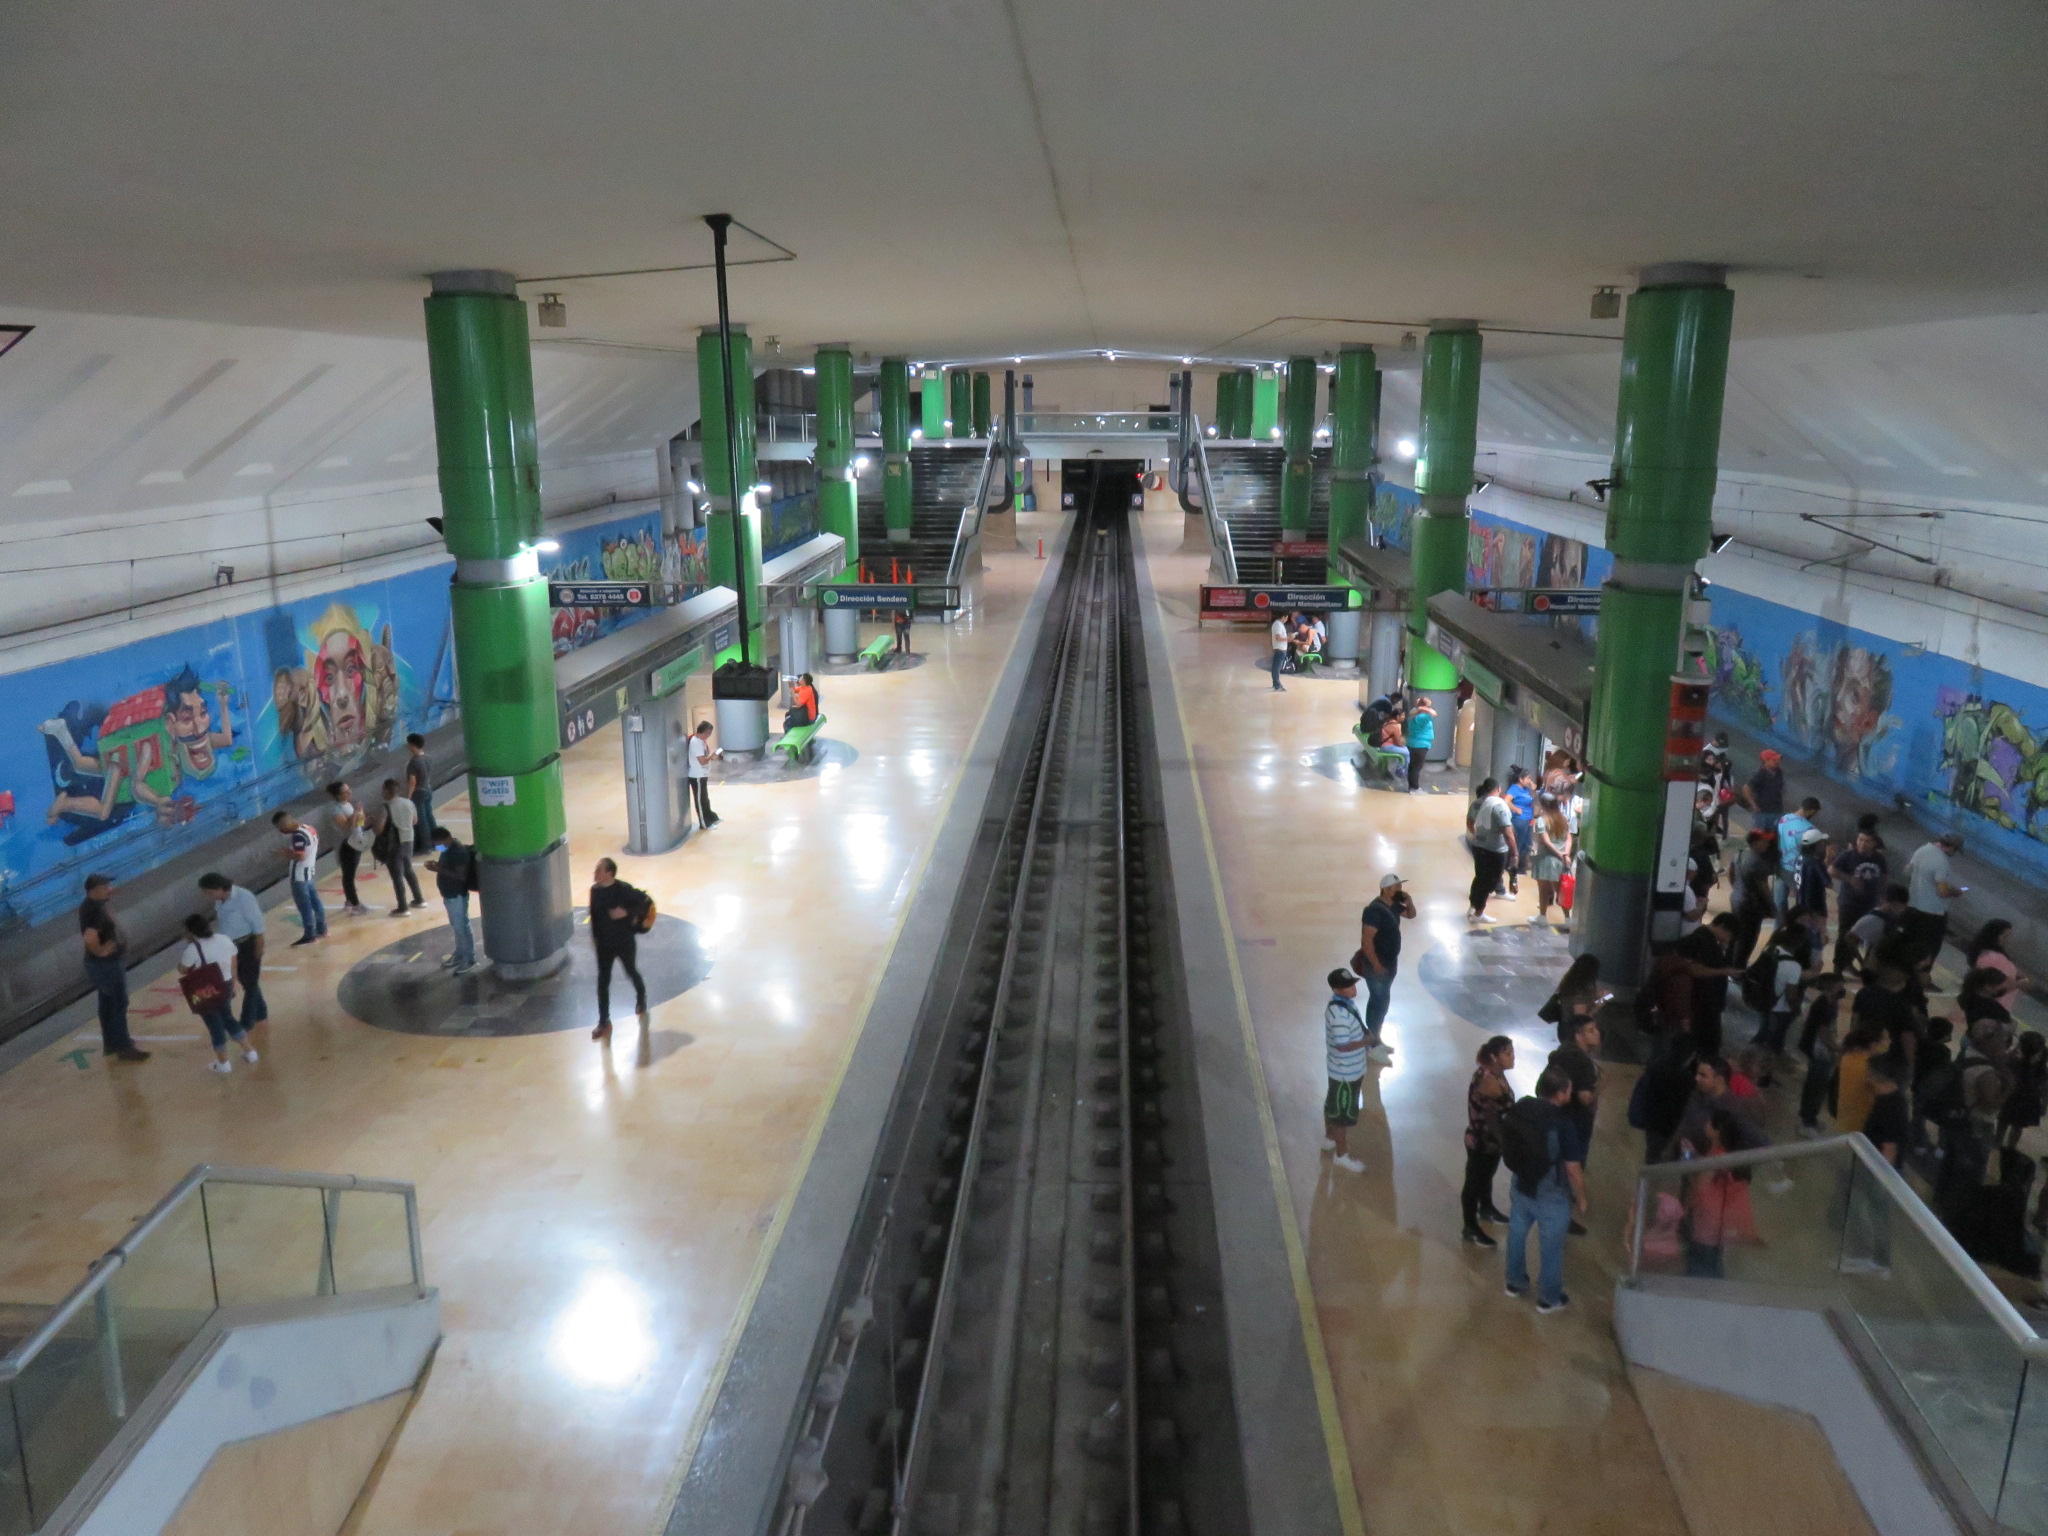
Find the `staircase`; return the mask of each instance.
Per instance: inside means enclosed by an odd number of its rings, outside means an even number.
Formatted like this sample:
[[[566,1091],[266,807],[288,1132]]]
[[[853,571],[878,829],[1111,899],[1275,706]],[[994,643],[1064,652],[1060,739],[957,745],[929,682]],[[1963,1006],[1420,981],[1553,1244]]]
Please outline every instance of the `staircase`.
[[[985,446],[912,447],[912,533],[908,543],[891,543],[886,526],[879,455],[857,479],[861,561],[871,580],[891,581],[891,560],[898,563],[897,580],[912,572],[920,584],[942,584],[946,579],[962,512],[973,503],[986,455]]]
[[[1238,582],[1250,585],[1297,583],[1322,584],[1326,561],[1321,557],[1277,559],[1270,553],[1278,537],[1284,453],[1279,447],[1206,445],[1209,481],[1219,512],[1230,529]],[[1307,540],[1328,540],[1330,455],[1326,447],[1313,450],[1314,480]]]

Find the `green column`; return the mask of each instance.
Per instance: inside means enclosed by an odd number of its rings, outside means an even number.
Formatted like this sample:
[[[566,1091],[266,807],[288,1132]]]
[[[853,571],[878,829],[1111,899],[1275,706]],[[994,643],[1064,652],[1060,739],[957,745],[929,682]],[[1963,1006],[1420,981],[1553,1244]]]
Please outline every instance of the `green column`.
[[[711,583],[739,589],[742,580],[746,581],[749,633],[714,659],[714,666],[735,659],[757,664],[765,653],[762,637],[765,616],[761,593],[761,509],[740,518],[744,535],[736,558],[733,519],[727,515],[734,504],[734,488],[729,477],[720,347],[717,326],[702,327],[697,340],[704,483],[711,513],[707,528],[706,552]],[[750,495],[757,481],[755,405],[750,339],[743,325],[732,325],[734,399],[739,457],[737,494],[743,513],[756,506]]]
[[[972,381],[969,373],[961,369],[948,372],[948,436],[965,438],[972,433]]]
[[[1313,486],[1312,450],[1318,397],[1318,368],[1314,357],[1292,357],[1287,364],[1283,437],[1285,460],[1283,469],[1280,523],[1283,538],[1304,538],[1309,528]]]
[[[1247,426],[1247,435],[1261,442],[1269,441],[1279,423],[1279,378],[1277,370],[1272,368],[1259,368],[1253,378],[1250,419]]]
[[[1333,585],[1345,581],[1333,557],[1343,541],[1365,535],[1369,527],[1373,488],[1370,474],[1378,458],[1376,437],[1379,377],[1374,350],[1366,345],[1346,345],[1340,352],[1331,385],[1332,438],[1329,541],[1331,556],[1329,579]]]
[[[858,495],[854,465],[853,366],[849,347],[840,343],[820,346],[815,359],[817,445],[815,458],[820,529],[844,539],[847,563],[837,579],[850,580],[856,572],[859,555]],[[888,368],[884,364],[884,393],[886,398]]]
[[[1413,525],[1411,552],[1414,589],[1411,600],[1408,686],[1417,690],[1440,694],[1457,688],[1457,667],[1425,642],[1428,598],[1442,591],[1464,592],[1468,559],[1468,522],[1466,502],[1473,484],[1482,340],[1474,321],[1447,321],[1434,324],[1425,344],[1421,391],[1421,416],[1414,484],[1421,503]],[[1439,742],[1447,737],[1451,723],[1439,700]]]
[[[535,548],[542,535],[536,430],[527,315],[509,274],[487,270],[434,273],[425,311],[445,542],[457,562],[451,596],[453,638],[480,884],[484,947],[500,974],[529,980],[557,969],[567,954],[572,922],[548,589]]]
[[[923,439],[936,442],[945,436],[946,403],[944,382],[941,370],[931,365],[925,365],[921,371],[921,427]]]
[[[991,434],[992,421],[991,378],[987,372],[976,372],[972,375],[971,402],[972,436],[979,439],[987,439]]]
[[[1238,369],[1236,373],[1234,396],[1234,411],[1230,436],[1237,439],[1250,439],[1253,434],[1254,400],[1256,375],[1253,369]]]
[[[1235,388],[1236,370],[1224,369],[1218,372],[1215,382],[1215,405],[1210,424],[1218,437],[1229,437],[1235,414]]]
[[[910,452],[910,422],[907,363],[901,358],[884,358],[881,375],[881,415],[883,463],[884,521],[890,539],[909,539],[912,523],[912,486]]]
[[[1604,977],[1630,984],[1640,976],[1665,792],[1663,774],[1671,679],[1676,671],[1686,598],[1699,560],[1708,552],[1733,302],[1722,268],[1696,263],[1671,263],[1645,269],[1627,308],[1606,541],[1616,567],[1603,587],[1596,641],[1596,668],[1586,745],[1590,805],[1584,844],[1588,873],[1583,906],[1575,905],[1574,949],[1601,954]]]

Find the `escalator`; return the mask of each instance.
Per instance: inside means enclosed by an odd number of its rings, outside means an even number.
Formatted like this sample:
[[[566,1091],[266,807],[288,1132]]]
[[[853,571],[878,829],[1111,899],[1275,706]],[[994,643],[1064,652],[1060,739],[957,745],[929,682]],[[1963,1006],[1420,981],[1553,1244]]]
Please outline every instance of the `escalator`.
[[[973,505],[987,457],[986,446],[912,447],[912,529],[908,543],[891,543],[885,521],[880,454],[876,454],[857,477],[861,559],[871,580],[907,579],[912,572],[920,583],[939,584],[945,582],[963,511]],[[897,577],[891,576],[891,561],[898,563]]]
[[[1271,553],[1280,533],[1280,507],[1284,454],[1278,446],[1204,446],[1209,483],[1220,515],[1229,527],[1236,564],[1235,581],[1246,584],[1318,583],[1324,578],[1324,557],[1277,558]],[[1314,477],[1307,541],[1326,542],[1328,536],[1330,455],[1327,448],[1317,447],[1312,454]]]

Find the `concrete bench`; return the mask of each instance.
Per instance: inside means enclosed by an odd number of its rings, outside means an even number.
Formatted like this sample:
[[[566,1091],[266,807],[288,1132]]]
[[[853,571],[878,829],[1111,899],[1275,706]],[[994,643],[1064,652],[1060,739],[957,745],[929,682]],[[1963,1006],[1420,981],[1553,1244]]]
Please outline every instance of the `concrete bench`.
[[[883,670],[891,663],[894,647],[894,639],[888,635],[879,636],[860,651],[860,658],[867,663],[871,670]]]
[[[771,750],[784,756],[786,767],[809,761],[813,751],[815,738],[826,718],[821,715],[810,724],[795,727],[785,732],[772,746]]]

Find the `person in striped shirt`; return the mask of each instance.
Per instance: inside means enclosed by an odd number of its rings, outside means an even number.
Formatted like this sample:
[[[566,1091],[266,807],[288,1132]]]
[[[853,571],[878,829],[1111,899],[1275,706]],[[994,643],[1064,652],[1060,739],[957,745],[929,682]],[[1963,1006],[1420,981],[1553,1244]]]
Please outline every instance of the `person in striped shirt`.
[[[1341,966],[1326,977],[1332,995],[1323,1010],[1328,1084],[1324,1111],[1326,1130],[1323,1150],[1334,1152],[1333,1164],[1351,1173],[1364,1172],[1364,1163],[1349,1152],[1347,1131],[1358,1122],[1361,1100],[1361,1086],[1367,1067],[1369,1036],[1355,1001],[1359,977]]]

